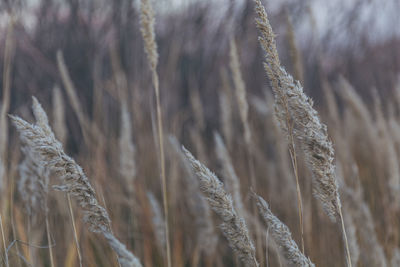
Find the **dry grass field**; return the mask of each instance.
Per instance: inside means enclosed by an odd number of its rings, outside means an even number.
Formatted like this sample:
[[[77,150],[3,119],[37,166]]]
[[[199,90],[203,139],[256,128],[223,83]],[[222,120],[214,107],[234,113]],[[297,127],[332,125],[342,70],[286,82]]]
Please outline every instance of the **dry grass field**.
[[[150,266],[180,267],[193,266],[251,266],[400,267],[400,38],[398,18],[390,21],[390,9],[400,8],[395,0],[390,0],[378,11],[369,13],[378,1],[352,1],[336,16],[342,20],[323,27],[318,0],[300,1],[199,1],[177,2],[142,0],[85,1],[72,0],[4,1],[0,4],[0,59],[1,64],[0,139],[0,267],[44,266],[48,267],[103,266],[127,267]]]

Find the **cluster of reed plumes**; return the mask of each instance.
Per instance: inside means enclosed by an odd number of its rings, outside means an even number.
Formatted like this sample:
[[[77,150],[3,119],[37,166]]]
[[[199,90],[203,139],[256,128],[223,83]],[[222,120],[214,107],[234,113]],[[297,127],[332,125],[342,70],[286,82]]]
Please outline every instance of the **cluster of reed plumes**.
[[[48,104],[33,97],[32,107],[34,123],[29,123],[31,115],[27,108],[10,109],[13,51],[13,23],[9,26],[5,52],[0,123],[0,186],[1,266],[169,266],[383,266],[394,267],[400,265],[400,82],[393,99],[383,104],[377,91],[373,89],[371,110],[345,78],[341,77],[334,83],[325,82],[323,88],[325,108],[316,109],[301,85],[303,71],[295,56],[295,80],[284,68],[277,51],[275,35],[261,0],[254,0],[255,27],[258,31],[258,40],[265,57],[258,60],[264,63],[266,78],[262,96],[254,96],[246,85],[241,64],[242,49],[236,43],[235,32],[230,32],[228,59],[225,69],[221,70],[221,90],[217,92],[219,107],[215,125],[208,123],[200,86],[189,89],[189,108],[171,114],[164,104],[169,97],[159,71],[159,58],[155,27],[156,20],[151,0],[141,0],[139,21],[143,47],[143,58],[149,68],[143,68],[149,98],[144,105],[140,91],[132,87],[120,61],[117,46],[110,47],[110,58],[113,74],[105,90],[97,81],[90,114],[88,105],[81,99],[61,50],[57,51],[56,58],[61,84],[53,89],[52,103]],[[79,144],[67,137],[73,132],[83,139]],[[117,103],[118,111],[111,110],[109,101]],[[293,39],[290,48],[299,55]],[[117,122],[108,120],[110,113],[114,114]],[[74,119],[74,124],[66,121],[67,114]],[[9,137],[8,123],[14,126]],[[150,115],[142,111],[148,106]]]

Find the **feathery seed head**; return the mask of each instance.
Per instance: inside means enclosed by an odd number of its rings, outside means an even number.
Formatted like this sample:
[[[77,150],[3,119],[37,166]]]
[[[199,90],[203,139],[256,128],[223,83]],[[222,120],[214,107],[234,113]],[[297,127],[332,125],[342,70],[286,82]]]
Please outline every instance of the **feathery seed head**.
[[[139,262],[132,253],[126,250],[124,246],[112,235],[110,226],[111,222],[107,212],[97,201],[95,192],[88,179],[79,165],[70,157],[66,155],[61,144],[55,137],[48,123],[47,116],[38,101],[34,97],[33,102],[34,114],[38,124],[31,124],[16,116],[10,115],[12,122],[20,134],[20,139],[34,154],[39,156],[42,163],[46,170],[55,174],[60,178],[62,184],[54,187],[56,189],[70,194],[76,198],[84,213],[84,220],[88,225],[90,231],[102,234],[119,256],[125,267],[132,267],[141,266]]]
[[[140,28],[143,38],[145,51],[148,57],[148,60],[151,68],[154,72],[156,70],[158,62],[157,44],[155,40],[155,34],[154,29],[155,21],[154,12],[152,6],[150,2],[152,0],[141,0],[141,12],[140,16],[141,30]]]
[[[284,255],[286,260],[295,266],[302,267],[313,267],[315,266],[310,259],[305,256],[299,249],[296,243],[292,238],[291,233],[288,227],[283,223],[273,214],[268,205],[266,201],[261,197],[254,193],[253,192],[253,197],[255,198],[259,211],[265,223],[269,228],[274,239],[281,249]]]
[[[313,175],[313,193],[316,198],[320,200],[324,210],[332,221],[336,221],[341,207],[337,181],[335,176],[334,153],[332,144],[328,137],[326,126],[321,122],[317,112],[313,107],[313,102],[303,91],[301,84],[293,79],[280,64],[279,57],[277,52],[275,38],[266,13],[264,8],[259,0],[255,0],[256,5],[255,9],[258,17],[256,20],[260,35],[260,43],[265,52],[266,61],[264,65],[275,95],[275,113],[278,121],[282,129],[287,133],[291,131],[295,137],[299,140],[306,155],[306,162],[312,171]]]
[[[187,201],[190,208],[193,212],[198,230],[197,235],[197,241],[201,249],[208,255],[212,255],[215,251],[216,246],[218,241],[218,237],[215,233],[215,228],[213,224],[213,221],[210,207],[205,198],[202,194],[200,190],[199,182],[197,178],[193,172],[191,168],[190,163],[181,149],[177,139],[173,136],[169,136],[169,140],[173,148],[178,155],[181,162],[183,166],[185,173],[187,191],[187,195],[190,196]]]
[[[182,146],[183,151],[190,163],[194,171],[199,179],[202,191],[206,195],[211,207],[223,222],[220,226],[221,230],[232,248],[244,264],[248,266],[258,267],[258,263],[255,257],[255,249],[252,241],[249,235],[247,227],[244,219],[238,216],[233,206],[233,202],[231,196],[225,192],[222,182],[205,166],[193,157],[191,153]]]
[[[240,191],[240,181],[233,167],[229,153],[226,148],[221,136],[216,132],[214,134],[214,138],[216,146],[215,148],[217,156],[223,167],[223,173],[227,182],[226,185],[228,191],[232,194],[235,207],[240,215],[244,215],[245,210],[244,207]]]

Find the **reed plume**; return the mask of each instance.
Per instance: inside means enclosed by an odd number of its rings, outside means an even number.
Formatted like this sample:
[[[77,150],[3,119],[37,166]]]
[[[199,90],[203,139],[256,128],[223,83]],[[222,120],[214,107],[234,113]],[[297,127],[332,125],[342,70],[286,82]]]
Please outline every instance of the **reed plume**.
[[[28,147],[24,146],[21,149],[24,156],[22,163],[18,167],[20,178],[18,181],[18,190],[22,200],[23,200],[24,206],[29,219],[28,222],[28,234],[29,242],[32,242],[31,230],[31,226],[37,223],[40,216],[44,214],[46,223],[46,230],[48,239],[47,241],[49,245],[49,253],[51,266],[54,266],[54,261],[49,231],[48,216],[48,210],[47,199],[49,183],[49,174],[40,162],[37,156]],[[36,254],[32,246],[29,249],[29,255],[33,265],[35,265],[36,259]]]
[[[310,259],[305,256],[300,250],[295,242],[292,238],[291,233],[288,227],[283,223],[273,214],[268,205],[266,201],[261,197],[254,193],[253,196],[255,198],[259,212],[264,222],[270,231],[272,236],[277,244],[280,248],[286,260],[294,266],[303,267],[311,267],[315,266]]]
[[[336,218],[340,218],[343,236],[346,248],[347,262],[348,266],[352,266],[350,256],[345,228],[344,225],[338,188],[338,183],[335,175],[334,150],[331,142],[328,137],[326,125],[321,122],[317,112],[313,107],[313,101],[306,96],[301,85],[298,81],[294,81],[291,75],[287,73],[280,63],[276,47],[275,37],[268,19],[267,14],[260,0],[255,0],[256,5],[255,10],[258,17],[256,20],[257,27],[260,33],[259,41],[265,52],[265,61],[264,66],[271,83],[275,98],[275,109],[276,115],[283,128],[286,132],[292,132],[299,141],[306,156],[306,162],[312,171],[313,175],[313,194],[320,202],[324,210],[331,220],[335,222]]]
[[[384,267],[388,265],[383,248],[379,241],[375,228],[374,217],[368,205],[363,198],[364,193],[359,178],[358,166],[353,163],[352,166],[352,173],[354,186],[352,188],[343,182],[343,186],[341,186],[341,192],[345,200],[345,208],[349,211],[347,214],[357,227],[356,231],[358,243],[361,248],[359,252],[360,253],[359,260],[363,266],[380,266]]]
[[[53,120],[54,129],[55,135],[60,142],[65,145],[66,144],[67,132],[65,117],[65,107],[63,98],[61,90],[58,86],[55,86],[52,93]],[[67,199],[69,212],[72,226],[74,234],[74,239],[78,257],[79,265],[81,267],[83,266],[82,261],[82,257],[80,249],[78,234],[76,229],[74,211],[73,213],[71,197],[67,193]]]
[[[307,157],[307,162],[314,174],[314,196],[319,199],[325,211],[334,222],[339,215],[340,205],[340,201],[337,182],[335,177],[334,152],[332,144],[328,137],[326,125],[321,123],[317,112],[313,107],[313,101],[305,95],[299,82],[295,82],[291,76],[281,67],[279,57],[276,48],[275,38],[264,8],[259,0],[255,0],[256,4],[256,11],[258,18],[256,21],[260,34],[259,40],[262,47],[266,53],[266,62],[264,66],[271,82],[275,97],[275,111],[282,128],[287,132],[289,127],[293,127],[287,124],[287,117],[293,118],[292,119],[294,134],[301,143]]]
[[[65,154],[62,145],[55,137],[53,132],[48,124],[47,115],[38,102],[34,98],[34,114],[37,121],[36,124],[29,123],[17,116],[10,115],[11,120],[19,132],[21,141],[34,153],[40,157],[41,164],[50,172],[58,176],[62,184],[54,186],[54,189],[68,193],[75,198],[82,209],[84,214],[84,220],[87,224],[90,231],[103,235],[114,250],[118,254],[120,262],[123,267],[132,267],[141,266],[139,260],[130,252],[126,250],[125,246],[116,239],[111,230],[111,221],[107,212],[98,202],[95,192],[83,170],[72,158]]]
[[[155,18],[153,8],[149,0],[141,0],[140,16],[141,32],[144,43],[144,47],[150,67],[152,75],[152,79],[155,92],[156,101],[157,123],[157,127],[159,151],[159,161],[161,174],[163,197],[163,205],[165,221],[167,267],[171,267],[171,254],[170,249],[169,224],[167,186],[165,164],[164,146],[163,123],[161,109],[159,82],[157,71],[158,58],[157,45],[155,38],[155,29],[154,31]]]
[[[220,226],[222,232],[227,239],[230,245],[237,255],[246,266],[252,266],[256,267],[259,266],[255,256],[255,248],[251,239],[244,219],[239,216],[234,208],[232,198],[224,189],[221,181],[205,166],[197,160],[194,157],[189,151],[182,147],[183,151],[190,163],[193,170],[196,174],[199,180],[202,191],[206,195],[210,205],[215,212],[223,222]]]
[[[34,161],[35,157],[28,147],[22,147],[22,151],[25,156],[23,161],[19,166],[19,170],[20,178],[18,182],[18,190],[22,199],[24,202],[26,210],[29,216],[34,216],[41,213],[45,205],[44,201],[45,197],[44,194],[46,191],[47,183],[41,179],[44,177],[44,170],[43,166]]]
[[[223,175],[226,180],[225,184],[229,193],[233,196],[233,200],[235,208],[241,216],[245,215],[245,211],[240,190],[240,180],[235,171],[228,151],[227,150],[221,136],[216,132],[214,132],[214,141],[216,145],[215,149],[218,160],[222,163]]]
[[[206,255],[212,255],[215,251],[216,246],[218,242],[218,238],[215,232],[211,211],[206,199],[202,195],[200,188],[199,182],[192,170],[190,163],[181,149],[177,139],[171,135],[169,140],[172,146],[179,158],[185,173],[187,192],[187,201],[189,206],[195,217],[195,221],[197,229],[197,239],[200,249],[205,252]]]
[[[246,93],[245,83],[243,79],[240,67],[239,57],[235,41],[231,39],[230,48],[230,68],[232,73],[236,99],[238,105],[240,118],[242,123],[244,134],[245,148],[251,186],[255,188],[257,186],[256,183],[255,171],[252,147],[252,135],[249,123],[248,115],[249,111]],[[258,225],[259,224],[255,223],[255,230],[257,254],[260,260],[261,265],[265,264],[263,263],[264,259],[262,250],[262,246],[261,233]],[[252,211],[255,217],[257,213],[256,211],[257,209],[254,203],[252,203]]]
[[[29,215],[36,219],[37,214],[43,211],[45,215],[45,220],[47,237],[47,241],[49,245],[49,253],[51,266],[54,267],[55,265],[54,257],[51,244],[50,227],[48,217],[49,210],[48,209],[48,198],[50,174],[48,169],[45,168],[35,151],[25,144],[26,139],[20,139],[25,146],[22,148],[25,158],[19,169],[21,178],[19,182],[19,188],[21,195],[27,195],[31,193],[31,198],[28,199],[26,205]],[[38,126],[43,128],[46,133],[52,132],[48,124],[48,118],[37,99],[33,96],[33,103],[32,107],[34,116]]]
[[[155,17],[153,8],[150,0],[141,0],[141,12],[140,17],[141,29],[142,36],[144,43],[144,47],[151,70],[155,73],[158,63],[158,58],[159,56],[157,50],[157,44],[155,38],[154,25],[155,27]]]
[[[288,96],[285,95],[285,88],[280,88],[286,85],[294,85],[291,76],[286,73],[280,65],[280,60],[276,49],[275,36],[270,25],[266,12],[260,1],[256,0],[256,5],[255,9],[257,14],[256,23],[261,36],[258,38],[261,45],[265,52],[266,62],[264,66],[271,83],[275,98],[275,116],[279,125],[287,137],[290,156],[296,182],[297,203],[298,207],[299,225],[301,237],[301,248],[304,253],[304,237],[303,214],[303,210],[302,197],[299,179],[298,166],[294,136],[295,135],[294,122],[295,118],[292,118],[289,113],[289,109]],[[287,84],[280,83],[279,78],[290,78]]]

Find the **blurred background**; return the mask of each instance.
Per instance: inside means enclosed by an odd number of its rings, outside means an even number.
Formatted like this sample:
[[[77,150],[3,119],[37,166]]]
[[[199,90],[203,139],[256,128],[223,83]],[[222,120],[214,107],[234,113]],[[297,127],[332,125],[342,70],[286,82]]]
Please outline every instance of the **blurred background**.
[[[1,0],[0,7],[1,106],[5,113],[16,114],[32,122],[31,97],[36,96],[47,112],[57,136],[64,144],[65,149],[84,169],[111,216],[114,233],[141,259],[144,266],[164,266],[163,233],[156,221],[163,220],[161,211],[154,207],[154,202],[163,205],[157,158],[157,142],[153,134],[155,127],[155,102],[150,70],[144,51],[139,19],[139,0]],[[399,194],[400,190],[400,2],[396,0],[285,0],[263,1],[276,36],[279,55],[283,66],[302,84],[328,128],[336,150],[337,170],[340,174],[343,201],[349,214],[348,223],[355,227],[349,238],[353,240],[357,266],[400,266]],[[215,226],[216,248],[212,253],[202,249],[196,222],[196,211],[184,200],[189,198],[185,171],[170,139],[183,143],[225,182],[223,164],[215,153],[214,132],[221,133],[240,181],[241,192],[245,205],[249,206],[249,169],[246,157],[247,150],[234,89],[233,75],[230,66],[230,42],[236,42],[241,72],[246,88],[252,139],[252,150],[259,193],[270,203],[273,212],[292,230],[294,239],[299,242],[296,196],[293,190],[295,182],[284,135],[280,132],[273,119],[273,97],[263,65],[264,55],[258,43],[253,1],[237,0],[153,0],[156,18],[156,40],[158,45],[161,100],[167,146],[167,169],[173,266],[241,266],[218,230],[218,218],[212,218]],[[2,135],[2,188],[1,205],[6,244],[12,266],[50,266],[46,246],[47,239],[43,227],[43,216],[33,219],[33,215],[26,211],[23,194],[18,185],[20,178],[18,167],[22,157],[16,131],[6,122],[0,130]],[[306,253],[317,266],[344,266],[344,253],[339,229],[326,218],[317,202],[312,198],[310,172],[300,159],[300,176],[304,205]],[[49,197],[49,216],[56,266],[79,266],[65,196],[51,190]],[[84,266],[119,266],[112,252],[100,238],[85,230],[78,207],[74,207]],[[261,266],[286,266],[277,249],[264,236],[261,241]],[[123,121],[125,111],[128,115],[128,140],[134,147],[132,174],[121,171],[124,152],[121,140],[127,130]],[[67,89],[68,81],[62,76],[60,64],[66,67],[75,96]]]

